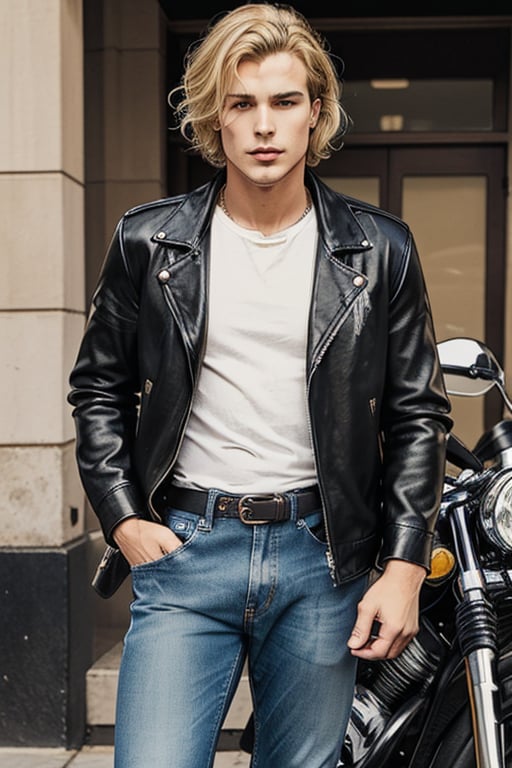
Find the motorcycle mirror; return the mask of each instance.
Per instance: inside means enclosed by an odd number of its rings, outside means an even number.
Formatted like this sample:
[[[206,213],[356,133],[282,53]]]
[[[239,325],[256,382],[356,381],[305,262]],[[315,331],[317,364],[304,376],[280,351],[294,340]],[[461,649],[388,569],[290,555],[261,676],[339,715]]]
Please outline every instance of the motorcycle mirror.
[[[445,384],[448,394],[474,397],[484,394],[497,384],[501,391],[504,384],[504,374],[492,351],[483,343],[470,338],[453,338],[438,343],[437,347]]]
[[[447,443],[447,450],[446,455],[449,462],[461,469],[470,469],[476,472],[481,472],[484,468],[482,461],[468,448],[465,445],[452,431],[448,436]]]

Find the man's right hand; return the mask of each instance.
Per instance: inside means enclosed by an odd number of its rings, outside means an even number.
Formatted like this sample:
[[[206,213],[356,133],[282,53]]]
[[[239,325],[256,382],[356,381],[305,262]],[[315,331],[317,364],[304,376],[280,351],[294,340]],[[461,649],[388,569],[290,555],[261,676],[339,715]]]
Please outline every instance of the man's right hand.
[[[160,524],[135,517],[130,517],[118,524],[114,529],[113,536],[115,542],[131,566],[154,561],[173,551],[182,545],[182,541],[168,528]]]

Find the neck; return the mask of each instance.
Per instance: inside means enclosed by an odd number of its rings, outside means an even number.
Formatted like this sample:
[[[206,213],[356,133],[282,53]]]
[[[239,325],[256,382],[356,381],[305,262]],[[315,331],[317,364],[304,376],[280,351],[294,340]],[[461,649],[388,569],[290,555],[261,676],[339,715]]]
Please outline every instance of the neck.
[[[302,176],[300,185],[295,178],[288,183],[284,183],[263,187],[238,183],[238,179],[231,179],[228,173],[227,181],[219,196],[218,202],[225,214],[242,227],[258,231],[265,235],[270,235],[280,231],[296,223],[307,214],[311,207],[311,199],[308,191],[304,185]]]
[[[258,225],[250,226],[237,219],[230,211],[226,202],[225,194],[227,189],[224,185],[219,194],[218,203],[220,207],[227,216],[241,226],[248,229],[260,231],[264,235],[270,235],[294,225],[303,219],[310,211],[312,207],[312,201],[309,193],[306,189],[306,204],[301,214],[297,217],[289,216],[285,214],[282,224],[275,223],[273,224],[266,224],[262,223]],[[288,223],[285,223],[289,217],[292,220]]]

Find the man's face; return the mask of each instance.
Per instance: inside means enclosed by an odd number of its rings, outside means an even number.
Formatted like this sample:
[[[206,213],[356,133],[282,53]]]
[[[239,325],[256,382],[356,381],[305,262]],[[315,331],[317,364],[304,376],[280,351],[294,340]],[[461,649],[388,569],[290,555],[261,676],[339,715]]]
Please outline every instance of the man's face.
[[[239,65],[238,73],[229,84],[228,91],[221,116],[220,127],[223,146],[227,161],[228,176],[238,175],[259,186],[273,185],[295,171],[302,177],[311,129],[316,125],[320,108],[319,98],[311,103],[307,87],[305,66],[299,58],[288,53],[282,52],[271,55],[260,61],[244,61]]]

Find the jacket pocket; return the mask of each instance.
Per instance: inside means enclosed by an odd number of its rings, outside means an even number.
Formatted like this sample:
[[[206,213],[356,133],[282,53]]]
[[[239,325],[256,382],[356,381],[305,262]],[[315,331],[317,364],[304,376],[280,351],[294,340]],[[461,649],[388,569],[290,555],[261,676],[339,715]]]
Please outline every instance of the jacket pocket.
[[[381,431],[379,427],[377,416],[377,401],[375,397],[372,397],[368,399],[368,404],[373,426],[376,437],[378,450],[381,462],[383,462],[384,455],[383,446],[383,436]]]
[[[150,397],[153,386],[153,380],[146,378],[144,381],[140,395],[138,411],[138,428],[139,428],[143,413]]]

